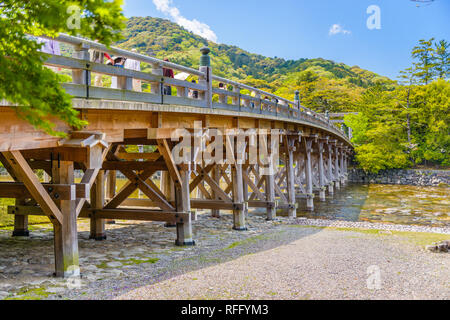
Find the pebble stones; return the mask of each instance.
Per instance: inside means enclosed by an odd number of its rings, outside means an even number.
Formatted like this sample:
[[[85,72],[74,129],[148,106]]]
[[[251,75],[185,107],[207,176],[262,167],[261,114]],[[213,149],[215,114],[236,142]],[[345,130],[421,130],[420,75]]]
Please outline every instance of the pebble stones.
[[[430,245],[426,246],[426,250],[437,253],[440,252],[445,252],[445,253],[449,252],[450,246],[450,240],[445,240],[447,241],[437,242],[432,245]]]

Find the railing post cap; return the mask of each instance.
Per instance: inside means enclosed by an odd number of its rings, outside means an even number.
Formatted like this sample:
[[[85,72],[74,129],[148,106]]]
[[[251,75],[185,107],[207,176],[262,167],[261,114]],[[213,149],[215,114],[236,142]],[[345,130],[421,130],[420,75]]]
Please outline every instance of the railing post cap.
[[[209,54],[211,50],[207,47],[204,47],[200,49],[200,51],[202,54],[202,55],[200,59],[200,67],[210,67],[211,63],[211,60]]]
[[[211,51],[209,47],[204,47],[200,49],[200,52],[204,55],[208,55]]]

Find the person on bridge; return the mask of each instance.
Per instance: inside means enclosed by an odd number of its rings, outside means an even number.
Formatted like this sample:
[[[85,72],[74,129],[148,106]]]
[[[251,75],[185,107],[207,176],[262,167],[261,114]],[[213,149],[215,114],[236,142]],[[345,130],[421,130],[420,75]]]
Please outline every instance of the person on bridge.
[[[194,99],[198,99],[198,91],[196,90],[191,89],[190,88],[188,97]],[[192,80],[191,83],[195,83],[195,84],[197,83],[196,80]]]
[[[91,61],[95,63],[102,64],[104,64],[104,59],[106,54],[96,50],[92,50],[91,53]],[[103,86],[102,75],[98,74],[96,74],[94,80],[94,86],[101,87]],[[109,60],[110,58],[108,54]]]
[[[37,38],[37,42],[38,44],[42,44],[42,46],[40,50],[41,52],[54,55],[61,55],[60,47],[59,42],[49,39],[38,37]]]
[[[42,44],[42,46],[40,50],[41,52],[53,55],[61,55],[60,47],[59,42],[50,39],[38,37],[37,36],[36,40],[38,44]],[[61,71],[61,68],[51,67],[46,67],[48,68],[55,72],[60,71]]]
[[[174,78],[174,73],[172,69],[168,68],[163,68],[163,76],[169,78]],[[172,93],[171,86],[164,86],[164,95],[172,95]],[[168,60],[167,58],[163,60],[170,63],[169,59]]]
[[[127,69],[128,69],[136,71],[141,71],[140,63],[139,61],[128,58],[129,59],[126,59],[124,67]],[[142,87],[141,80],[137,79],[133,79],[133,91],[142,92]],[[132,52],[137,52],[136,49],[132,49]]]
[[[109,64],[113,63],[113,64],[115,67],[124,68],[125,62],[126,62],[126,58],[122,57],[114,57],[107,63]],[[117,77],[115,76],[114,75],[111,79],[111,88],[118,89]]]

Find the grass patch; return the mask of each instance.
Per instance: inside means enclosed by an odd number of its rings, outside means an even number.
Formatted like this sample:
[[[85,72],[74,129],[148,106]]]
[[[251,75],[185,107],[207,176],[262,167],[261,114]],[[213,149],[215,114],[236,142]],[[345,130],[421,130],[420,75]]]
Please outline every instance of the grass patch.
[[[224,250],[229,250],[235,248],[239,246],[242,246],[254,243],[260,240],[270,239],[269,238],[268,236],[260,235],[252,237],[239,241],[233,243]]]
[[[375,229],[368,229],[350,228],[346,228],[328,227],[327,229],[339,231],[355,232],[379,236],[392,237],[399,237],[404,238],[408,242],[418,245],[423,246],[430,245],[435,242],[439,242],[450,239],[450,235],[433,233],[416,232],[406,231],[396,231],[388,230],[390,231]]]
[[[123,260],[118,261],[122,263],[122,266],[137,265],[143,264],[145,263],[149,263],[153,264],[159,261],[159,258],[142,258],[144,259],[129,258],[131,259]],[[100,264],[95,266],[100,269],[117,268],[108,266],[108,263],[112,261],[106,261],[108,262],[103,262]]]
[[[150,263],[153,264],[159,261],[159,258],[155,258],[139,259],[132,258],[124,261],[120,261],[124,264],[122,265],[137,265],[146,263]]]
[[[16,293],[16,296],[9,296],[4,299],[5,300],[41,300],[47,298],[51,293],[46,291],[46,289],[42,287],[38,288],[30,289],[22,289]]]

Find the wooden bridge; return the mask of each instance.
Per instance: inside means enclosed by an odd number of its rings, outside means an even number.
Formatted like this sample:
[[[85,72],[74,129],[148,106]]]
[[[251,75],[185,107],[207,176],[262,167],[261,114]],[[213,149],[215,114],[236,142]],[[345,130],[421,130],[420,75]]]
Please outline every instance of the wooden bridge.
[[[164,221],[176,228],[176,245],[194,245],[191,223],[197,218],[192,209],[210,209],[213,216],[218,217],[222,211],[233,211],[234,230],[246,230],[246,217],[249,208],[265,208],[268,219],[275,219],[278,212],[283,211],[295,219],[298,202],[313,211],[316,193],[320,201],[325,201],[325,192],[333,193],[346,180],[347,164],[352,147],[348,137],[325,117],[301,106],[297,93],[294,102],[230,80],[214,76],[210,64],[209,49],[203,48],[199,70],[186,67],[116,48],[108,48],[98,43],[61,34],[56,40],[73,46],[73,57],[48,55],[47,66],[71,71],[72,83],[61,84],[73,98],[73,105],[88,124],[83,130],[74,131],[64,123],[55,119],[57,129],[68,133],[68,138],[60,139],[46,134],[35,129],[16,115],[15,106],[5,101],[1,102],[0,133],[0,160],[15,181],[0,183],[0,197],[16,199],[15,205],[8,208],[8,213],[15,216],[14,236],[28,236],[28,215],[48,216],[54,227],[55,268],[57,276],[75,276],[79,274],[77,229],[76,218],[89,218],[91,222],[91,239],[106,240],[105,219]],[[215,129],[256,130],[257,134],[265,134],[272,143],[278,131],[280,163],[272,174],[262,174],[265,167],[273,165],[271,156],[275,151],[257,139],[245,138],[244,148],[238,148],[237,135],[227,134],[218,141],[233,163],[208,163],[198,156],[202,147],[192,148],[189,160],[179,165],[175,160],[173,150],[176,144],[172,139],[177,130],[184,129],[194,134],[193,141],[200,126],[202,130]],[[139,61],[151,67],[151,72],[141,72],[91,62],[89,53],[91,49]],[[117,77],[118,89],[91,86],[93,74]],[[163,77],[163,67],[189,74],[196,83]],[[269,156],[266,163],[248,161],[252,148],[267,148]],[[199,131],[204,150],[214,142],[208,139],[207,131]],[[148,146],[145,152],[127,153],[125,146]],[[116,181],[118,172],[128,179],[127,183],[117,191]],[[148,92],[133,91],[133,83],[139,79]],[[145,195],[145,199],[134,199],[130,197],[137,189]],[[43,182],[35,173],[38,168],[47,173]],[[173,88],[174,95],[164,95],[164,85]],[[75,183],[75,170],[82,172],[81,181]]]

